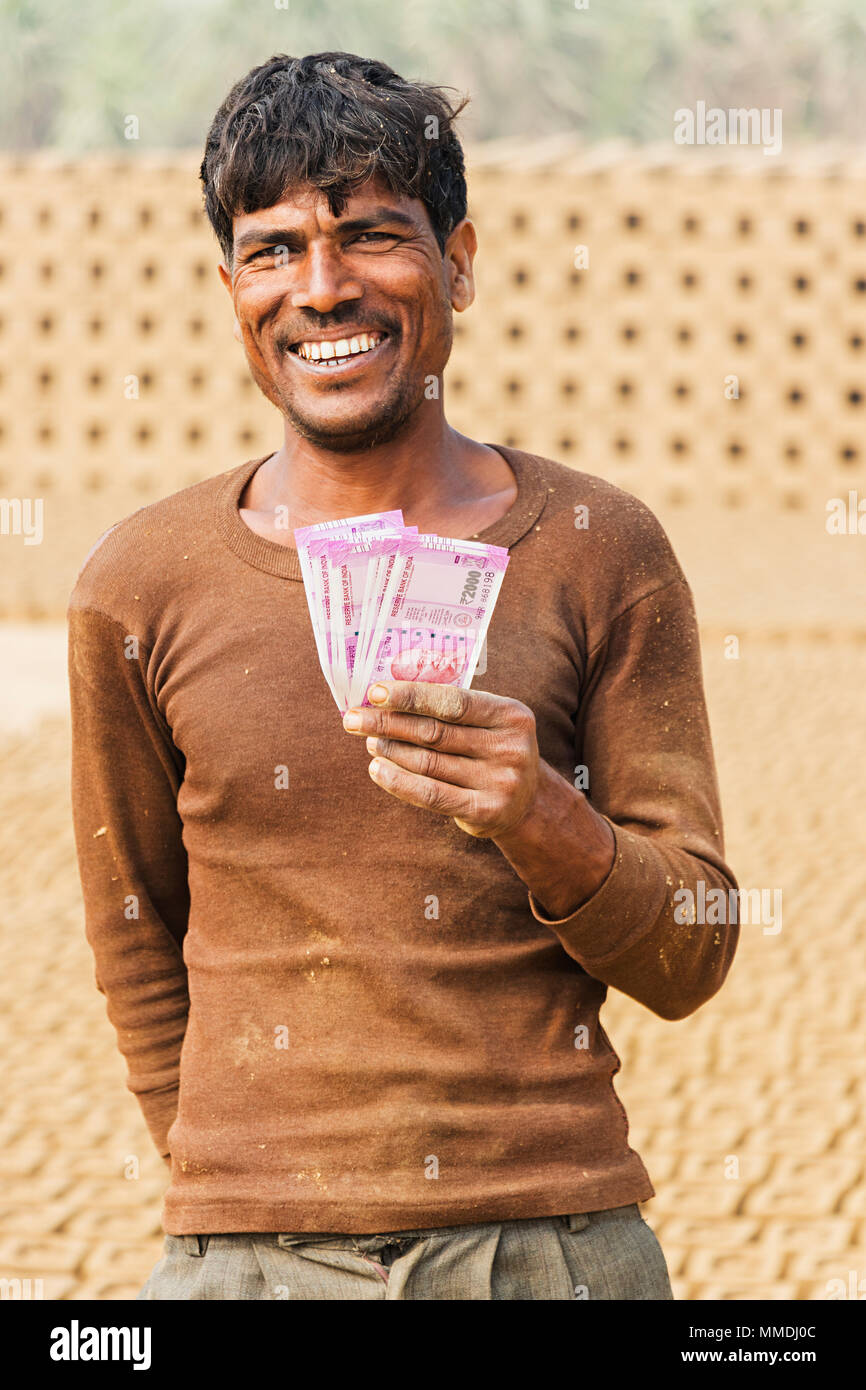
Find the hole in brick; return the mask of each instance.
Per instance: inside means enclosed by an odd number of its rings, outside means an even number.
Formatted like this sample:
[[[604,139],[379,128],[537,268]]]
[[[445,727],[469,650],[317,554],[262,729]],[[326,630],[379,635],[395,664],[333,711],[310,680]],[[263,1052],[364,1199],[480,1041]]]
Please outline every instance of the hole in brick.
[[[675,437],[670,442],[670,451],[677,457],[681,457],[689,452],[689,446],[686,440],[680,437]]]
[[[688,397],[690,393],[690,388],[685,382],[679,381],[673,384],[672,391],[673,395],[679,399],[684,399]]]
[[[640,228],[642,224],[642,219],[640,215],[634,212],[624,214],[623,220],[625,227],[630,230],[634,230]]]
[[[98,444],[103,440],[105,433],[104,427],[97,422],[93,422],[85,428],[85,437],[90,445],[94,445]]]
[[[794,221],[793,226],[794,233],[799,236],[804,236],[810,233],[811,227],[808,220],[801,218]]]
[[[863,398],[862,392],[856,388],[848,391],[846,398],[848,405],[854,407],[858,407],[862,404]]]
[[[628,324],[621,328],[621,337],[625,340],[631,342],[636,340],[639,335],[639,331],[635,326]]]
[[[751,234],[753,228],[751,219],[746,216],[742,216],[738,219],[737,228],[738,234],[742,236],[747,236]]]
[[[738,328],[732,332],[732,340],[739,346],[745,346],[749,341],[749,335],[743,328]]]
[[[857,447],[851,444],[843,444],[839,450],[839,457],[844,464],[851,466],[857,462],[859,455]]]
[[[682,230],[688,234],[696,234],[700,229],[700,221],[695,215],[687,215],[682,222]]]
[[[634,268],[627,268],[623,274],[623,282],[630,287],[634,287],[640,284],[642,277],[641,272]]]
[[[810,287],[810,282],[808,277],[803,275],[798,275],[792,278],[792,287],[799,293],[803,293],[808,291]]]
[[[807,335],[799,331],[791,334],[790,339],[791,345],[797,349],[801,349],[808,344],[808,340]]]

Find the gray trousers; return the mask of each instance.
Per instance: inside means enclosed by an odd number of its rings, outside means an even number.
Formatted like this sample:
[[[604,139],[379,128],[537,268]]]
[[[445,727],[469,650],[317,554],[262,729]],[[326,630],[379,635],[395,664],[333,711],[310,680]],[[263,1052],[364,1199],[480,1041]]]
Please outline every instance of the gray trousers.
[[[666,1261],[657,1239],[635,1204],[595,1212],[359,1236],[315,1233],[269,1234],[165,1235],[165,1253],[136,1298],[148,1300],[673,1300]]]

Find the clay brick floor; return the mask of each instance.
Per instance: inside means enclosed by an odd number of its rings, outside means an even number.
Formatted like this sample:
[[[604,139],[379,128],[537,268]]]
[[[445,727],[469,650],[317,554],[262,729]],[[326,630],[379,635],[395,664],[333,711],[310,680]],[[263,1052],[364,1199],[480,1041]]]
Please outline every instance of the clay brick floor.
[[[858,712],[866,685],[866,643],[790,637],[744,643],[739,661],[723,661],[721,638],[704,638],[705,677],[725,814],[726,849],[741,888],[783,889],[782,930],[744,923],[738,956],[722,992],[688,1020],[667,1023],[624,996],[611,995],[602,1017],[623,1064],[616,1085],[631,1120],[631,1142],[644,1158],[658,1193],[643,1212],[662,1240],[678,1299],[824,1299],[831,1280],[866,1281],[864,997],[866,868],[860,771],[866,766],[866,728]],[[2,850],[0,857],[0,1001],[3,1065],[0,1131],[0,1276],[41,1279],[44,1298],[133,1298],[161,1253],[160,1207],[166,1176],[130,1094],[86,946],[68,803],[68,744],[65,717],[58,711],[29,731],[6,732],[0,745]]]

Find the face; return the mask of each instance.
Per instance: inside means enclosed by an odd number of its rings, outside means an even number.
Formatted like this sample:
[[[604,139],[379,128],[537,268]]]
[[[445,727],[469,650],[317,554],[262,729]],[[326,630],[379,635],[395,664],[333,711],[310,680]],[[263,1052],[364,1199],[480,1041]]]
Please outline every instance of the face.
[[[234,302],[236,325],[255,381],[300,436],[332,451],[348,452],[391,440],[429,397],[429,378],[441,378],[452,344],[452,311],[467,308],[474,296],[472,262],[476,247],[474,228],[466,218],[451,232],[442,256],[422,201],[396,194],[372,181],[349,196],[339,218],[332,217],[324,194],[308,185],[297,186],[276,206],[234,217],[234,262],[231,274],[223,264],[219,272]]]

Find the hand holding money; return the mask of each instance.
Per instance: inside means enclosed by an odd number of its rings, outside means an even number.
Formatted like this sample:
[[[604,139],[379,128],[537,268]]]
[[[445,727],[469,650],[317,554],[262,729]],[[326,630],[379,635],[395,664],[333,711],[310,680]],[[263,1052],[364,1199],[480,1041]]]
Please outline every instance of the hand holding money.
[[[478,838],[498,838],[512,832],[533,806],[539,775],[539,757],[533,711],[519,701],[484,692],[427,682],[398,681],[371,685],[367,694],[371,705],[348,710],[342,723],[349,732],[367,735],[367,751],[375,755],[368,771],[378,785],[401,801],[454,818],[460,829]]]

